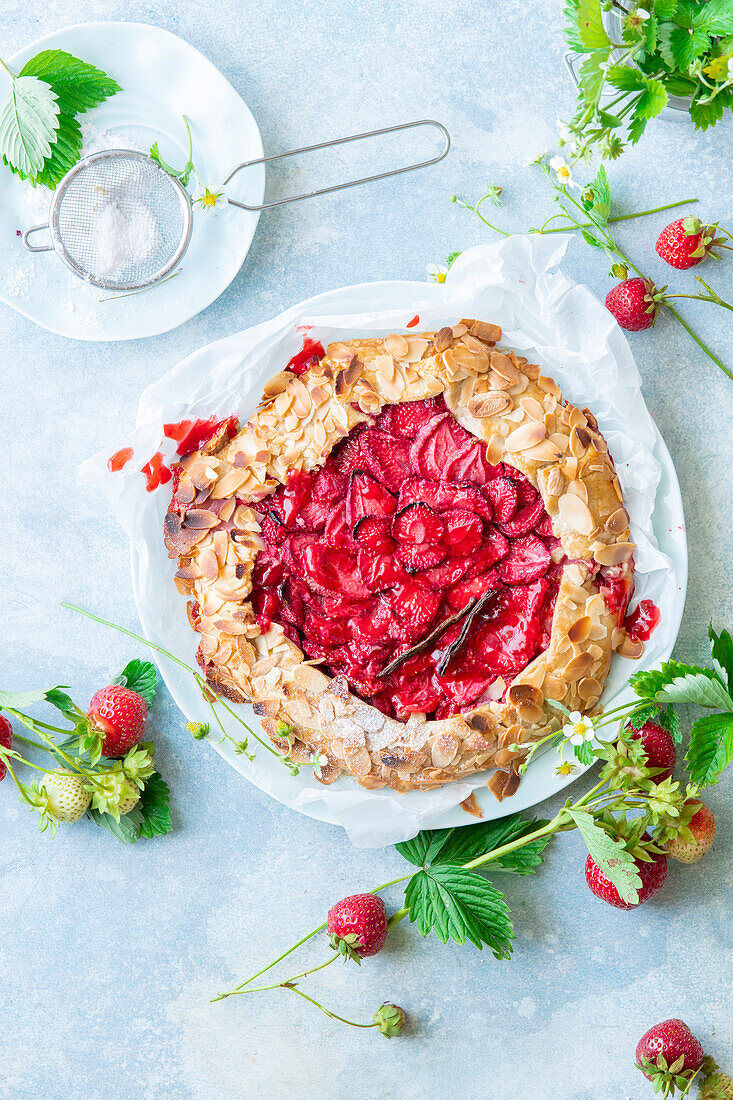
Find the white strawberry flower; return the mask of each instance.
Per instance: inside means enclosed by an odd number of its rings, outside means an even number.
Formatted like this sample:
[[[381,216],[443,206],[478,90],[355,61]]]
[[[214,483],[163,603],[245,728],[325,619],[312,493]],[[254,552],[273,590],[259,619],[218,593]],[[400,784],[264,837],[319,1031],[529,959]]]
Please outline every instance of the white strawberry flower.
[[[568,124],[559,118],[556,121],[556,126],[558,134],[562,142],[568,143],[573,141],[573,134]]]
[[[573,180],[571,169],[563,158],[556,156],[549,161],[550,168],[554,171],[559,183],[568,186],[576,188],[580,186]]]
[[[525,163],[525,167],[530,167],[539,164],[547,154],[547,150],[543,149],[535,154],[532,158],[527,160]]]
[[[445,265],[437,264],[427,266],[426,270],[429,278],[434,280],[437,283],[445,283],[448,272],[448,269]]]
[[[592,720],[578,711],[572,711],[568,717],[568,721],[563,727],[563,735],[573,746],[579,746],[585,743],[592,741],[595,735],[595,730]]]
[[[322,773],[320,770],[328,764],[328,755],[322,754],[316,757],[314,753],[312,760],[315,774],[320,777]]]
[[[636,19],[645,22],[650,18],[650,12],[645,9],[641,7],[637,7],[635,14]]]

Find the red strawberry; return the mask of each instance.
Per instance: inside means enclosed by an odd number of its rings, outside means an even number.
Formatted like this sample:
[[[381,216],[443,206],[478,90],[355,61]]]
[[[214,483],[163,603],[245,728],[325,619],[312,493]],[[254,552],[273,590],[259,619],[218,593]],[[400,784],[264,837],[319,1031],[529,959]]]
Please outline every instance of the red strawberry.
[[[443,523],[441,519],[427,504],[420,502],[413,502],[397,512],[392,521],[392,532],[394,536],[400,543],[433,545],[439,542],[443,534]]]
[[[544,575],[549,567],[551,560],[550,553],[545,543],[534,535],[530,534],[510,542],[508,553],[499,563],[498,568],[501,579],[508,585],[528,584]]]
[[[382,412],[380,419],[380,426],[391,432],[394,432],[413,439],[425,424],[445,411],[445,405],[441,397],[406,403],[389,407]]]
[[[397,556],[408,573],[412,573],[427,569],[432,569],[443,561],[447,555],[447,551],[444,547],[432,546],[428,543],[418,544],[403,543],[398,547]]]
[[[370,592],[379,592],[395,584],[406,582],[408,578],[404,568],[395,557],[381,554],[375,554],[365,550],[359,550],[357,556],[359,574],[363,583]]]
[[[641,740],[642,747],[647,757],[647,767],[652,768],[664,768],[661,773],[653,777],[655,783],[661,783],[672,775],[676,759],[676,751],[674,743],[669,732],[655,722],[648,721],[638,730],[632,726],[628,727],[633,730],[630,740]]]
[[[287,530],[282,523],[269,514],[264,516],[260,520],[260,530],[263,538],[268,545],[273,546],[278,546],[284,543],[287,537]]]
[[[680,862],[691,864],[699,861],[709,850],[713,843],[716,831],[716,822],[714,814],[704,803],[697,799],[691,799],[686,803],[699,806],[699,808],[690,821],[688,828],[692,836],[685,836],[683,832],[667,841],[664,847],[668,855]]]
[[[710,252],[716,243],[717,225],[705,226],[695,215],[684,218],[680,218],[666,226],[659,235],[655,247],[658,254],[666,263],[675,268],[685,270],[698,265]]]
[[[639,331],[647,329],[655,323],[657,308],[656,289],[650,280],[635,277],[627,279],[613,287],[608,293],[605,300],[606,308],[613,314],[621,328],[630,331]]]
[[[351,475],[346,499],[347,519],[353,529],[358,521],[366,515],[389,516],[393,514],[397,506],[396,499],[377,481],[369,474],[359,470],[354,470]]]
[[[481,545],[483,536],[483,524],[481,518],[473,512],[456,509],[444,513],[442,517],[445,529],[443,539],[446,545],[457,547],[461,553],[467,554],[477,549]]]
[[[635,859],[636,868],[641,878],[641,886],[638,892],[639,898],[636,903],[624,902],[613,884],[599,868],[589,854],[585,866],[585,876],[589,887],[596,896],[617,908],[625,910],[634,909],[656,894],[662,888],[667,876],[667,859],[665,855],[653,855],[651,863]]]
[[[6,749],[12,749],[12,728],[9,722],[4,716],[0,715],[0,746]],[[0,760],[0,781],[5,778],[7,771],[6,764]]]
[[[507,536],[514,538],[527,534],[535,528],[542,519],[545,514],[544,502],[541,497],[537,497],[530,504],[520,505],[511,519],[500,524],[502,530]]]
[[[514,516],[518,505],[518,497],[516,485],[510,477],[500,476],[489,481],[485,487],[485,491],[492,504],[494,518],[497,523],[506,523]]]
[[[369,429],[360,436],[360,450],[365,468],[384,485],[397,493],[401,484],[410,473],[409,460],[409,443],[402,437],[388,434],[377,429]]]
[[[379,896],[371,894],[357,894],[343,899],[329,910],[327,920],[327,929],[330,936],[332,947],[345,957],[353,958],[357,963],[362,958],[376,955],[383,947],[387,936],[388,924],[385,904]]]
[[[353,534],[354,539],[359,545],[375,554],[392,554],[397,546],[390,534],[391,521],[387,517],[367,516],[359,520],[355,526]]]
[[[704,1055],[702,1045],[682,1020],[672,1018],[661,1022],[648,1029],[641,1038],[636,1048],[636,1064],[647,1079],[655,1082],[655,1091],[661,1091],[666,1084],[674,1085],[673,1076],[679,1076],[687,1080],[702,1066]],[[672,1095],[673,1090],[664,1090],[664,1095]]]
[[[145,730],[147,719],[147,704],[139,694],[125,687],[118,685],[111,685],[95,693],[89,705],[88,714],[93,727],[99,730],[102,736],[102,753],[108,757],[120,757],[125,755],[129,749],[140,741]]]
[[[413,580],[409,580],[406,584],[396,585],[392,592],[390,601],[396,616],[400,619],[415,623],[418,628],[422,629],[430,625],[435,618],[440,604],[440,593],[433,590]]]

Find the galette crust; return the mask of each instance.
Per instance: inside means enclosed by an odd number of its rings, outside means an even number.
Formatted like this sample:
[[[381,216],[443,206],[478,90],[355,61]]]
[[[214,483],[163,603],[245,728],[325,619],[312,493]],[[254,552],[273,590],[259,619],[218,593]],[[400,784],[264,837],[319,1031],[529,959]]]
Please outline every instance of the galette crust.
[[[188,599],[190,625],[198,632],[206,679],[212,690],[235,702],[250,701],[275,745],[298,761],[328,758],[314,773],[325,784],[347,772],[368,789],[425,790],[496,767],[488,785],[499,799],[513,793],[519,783],[518,768],[531,742],[560,727],[560,716],[547,699],[587,712],[597,709],[614,650],[638,658],[642,648],[628,639],[592,579],[598,564],[631,587],[634,551],[620,485],[606,444],[590,411],[565,403],[555,382],[514,351],[496,349],[502,333],[497,325],[466,319],[438,331],[332,343],[321,361],[300,377],[284,371],[269,380],[257,411],[232,440],[224,431],[181,463],[180,477],[164,527],[169,556],[179,558],[175,584]],[[283,482],[291,471],[316,469],[356,424],[377,414],[384,405],[429,398],[440,393],[461,425],[486,444],[489,461],[508,463],[526,475],[540,493],[566,557],[559,586],[549,644],[509,685],[494,681],[495,700],[440,722],[413,715],[406,723],[393,720],[351,693],[344,676],[329,677],[313,665],[275,623],[261,634],[249,601],[254,560],[263,545],[253,508]],[[291,727],[291,742],[279,734],[281,721]]]

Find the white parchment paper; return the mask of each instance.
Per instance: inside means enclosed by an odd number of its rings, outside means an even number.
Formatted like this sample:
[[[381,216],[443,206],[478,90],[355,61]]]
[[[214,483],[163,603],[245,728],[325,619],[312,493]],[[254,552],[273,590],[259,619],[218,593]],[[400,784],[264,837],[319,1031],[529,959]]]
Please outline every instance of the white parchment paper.
[[[299,308],[195,352],[146,391],[140,401],[137,426],[79,468],[79,480],[101,490],[130,539],[133,583],[141,620],[148,638],[195,666],[196,637],[187,623],[184,599],[174,590],[174,568],[163,546],[162,523],[169,497],[169,485],[148,494],[140,468],[159,449],[172,462],[176,444],[163,438],[162,424],[186,418],[238,414],[244,420],[254,410],[266,379],[282,367],[302,345],[304,329],[323,342],[405,330],[408,319],[419,313],[418,329],[437,329],[466,315],[500,323],[504,332],[503,342],[541,365],[544,373],[555,378],[569,401],[592,409],[608,441],[624,490],[636,551],[636,599],[651,598],[661,610],[661,621],[646,649],[643,666],[649,667],[670,653],[680,618],[681,571],[658,547],[652,521],[661,469],[654,455],[655,431],[640,392],[640,379],[627,344],[611,315],[586,288],[576,285],[557,270],[568,238],[514,237],[464,252],[451,268],[445,285],[418,290],[407,314],[404,304],[384,310],[387,283],[343,291],[344,312],[335,312],[332,305],[303,314]],[[252,763],[223,744],[218,749],[253,782],[286,805],[344,826],[355,846],[378,846],[409,838],[486,783],[486,774],[430,792],[365,791],[347,777],[323,788],[306,767],[294,778],[268,753],[260,748]],[[192,679],[163,658],[160,668],[175,699],[189,717],[200,721],[210,717]],[[603,699],[607,706],[621,690],[637,664],[616,657]],[[134,448],[134,457],[119,473],[108,472],[107,458],[122,445]],[[530,769],[521,787],[537,786],[535,802],[557,789],[557,783],[537,782]],[[238,739],[244,731],[230,718],[224,725]],[[250,723],[256,722],[249,707],[237,708]],[[497,814],[512,812],[510,801]]]

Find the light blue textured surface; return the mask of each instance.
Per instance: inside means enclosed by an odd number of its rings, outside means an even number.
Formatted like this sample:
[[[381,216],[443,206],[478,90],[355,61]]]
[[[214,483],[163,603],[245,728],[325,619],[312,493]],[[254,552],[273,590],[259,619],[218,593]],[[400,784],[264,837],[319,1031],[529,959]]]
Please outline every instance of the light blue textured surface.
[[[174,834],[126,849],[87,822],[41,838],[7,780],[0,791],[0,1004],[0,1096],[14,1100],[77,1100],[388,1097],[398,1100],[462,1095],[507,1100],[615,1100],[652,1094],[633,1066],[634,1043],[649,1024],[671,1015],[685,1018],[713,1055],[730,1060],[730,781],[709,793],[719,819],[719,841],[702,864],[689,869],[674,865],[661,897],[634,914],[616,912],[593,899],[583,881],[581,844],[574,834],[556,840],[539,875],[506,883],[517,925],[514,960],[498,964],[488,953],[423,941],[403,922],[382,954],[359,969],[333,967],[311,984],[336,1011],[365,1020],[384,998],[403,1004],[415,1023],[409,1037],[393,1041],[332,1023],[285,990],[211,1005],[207,997],[246,975],[323,918],[331,901],[403,873],[396,852],[353,851],[338,829],[320,825],[270,802],[182,729],[181,718],[163,692],[151,720],[162,769],[174,789]],[[502,223],[521,230],[551,212],[546,189],[523,162],[550,142],[556,114],[571,112],[572,91],[562,64],[560,0],[548,4],[323,0],[317,6],[267,0],[119,0],[6,0],[0,20],[3,56],[55,28],[88,19],[132,19],[157,23],[191,40],[241,89],[260,124],[267,152],[412,117],[437,116],[451,129],[455,148],[444,163],[421,174],[264,215],[243,271],[216,304],[182,328],[155,340],[118,345],[74,344],[40,330],[5,306],[0,309],[2,431],[0,462],[6,474],[0,592],[4,612],[2,684],[12,689],[68,682],[82,702],[136,651],[124,640],[58,609],[69,598],[135,629],[125,540],[98,500],[78,494],[73,469],[133,419],[140,391],[189,351],[330,287],[369,279],[422,277],[426,264],[488,236],[481,224],[449,202],[452,192],[477,197],[487,174],[506,189]],[[703,358],[678,326],[664,318],[655,331],[632,338],[649,404],[676,462],[687,510],[691,578],[678,656],[702,660],[708,618],[731,625],[731,383]],[[733,223],[729,170],[732,126],[694,137],[684,118],[651,124],[646,140],[612,167],[613,190],[620,207],[633,210],[697,194],[702,218]],[[687,290],[692,277],[670,273],[652,252],[662,215],[619,228],[619,237],[654,276]],[[608,287],[605,260],[578,241],[567,256],[567,272],[602,296]],[[684,310],[728,361],[733,361],[731,315],[698,305]],[[733,296],[733,259],[704,270],[722,294]],[[281,175],[282,187],[299,188],[314,177],[292,165]],[[322,944],[303,953],[303,964],[324,957]]]

